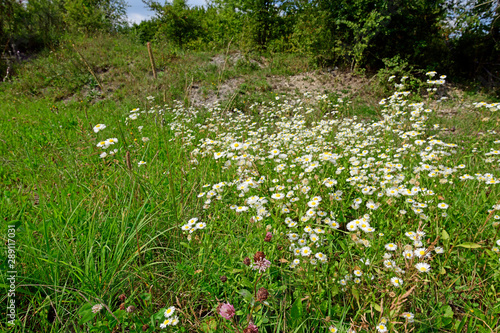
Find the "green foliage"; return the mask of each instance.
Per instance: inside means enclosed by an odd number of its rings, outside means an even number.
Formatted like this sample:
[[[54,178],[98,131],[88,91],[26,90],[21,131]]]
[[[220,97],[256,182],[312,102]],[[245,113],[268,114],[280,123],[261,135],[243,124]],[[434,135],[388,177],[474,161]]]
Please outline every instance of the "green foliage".
[[[3,79],[15,74],[13,67],[13,63],[20,61],[32,53],[37,52],[46,47],[53,47],[57,44],[61,37],[64,24],[63,17],[61,16],[62,2],[57,0],[36,0],[30,1],[25,4],[12,0],[0,0],[0,78]]]
[[[191,9],[187,4],[186,0],[173,0],[172,3],[167,2],[163,5],[155,1],[144,1],[150,8],[152,10],[156,12],[158,19],[156,37],[160,42],[169,42],[181,48],[190,42],[198,38],[200,35],[202,27],[200,18],[203,16],[204,10],[201,8],[197,8]]]
[[[75,0],[71,1],[64,1],[64,7],[65,11],[64,15],[65,21],[72,29],[86,33],[93,33],[99,31],[112,31],[124,24],[124,18],[126,14],[126,2],[123,0]]]
[[[0,64],[0,75],[5,75],[7,68],[12,68],[12,62],[22,59],[23,55],[54,47],[68,31],[74,34],[94,34],[98,32],[129,32],[141,43],[149,42],[164,43],[180,50],[193,49],[201,51],[235,49],[245,52],[283,52],[298,53],[314,60],[315,65],[324,66],[334,65],[353,70],[357,73],[371,73],[384,67],[384,60],[399,57],[415,68],[440,70],[458,79],[476,80],[476,84],[499,90],[498,62],[500,29],[499,8],[494,1],[401,0],[393,1],[371,0],[211,0],[203,7],[190,7],[186,0],[174,0],[163,3],[153,0],[143,1],[156,13],[156,17],[129,28],[124,21],[126,4],[124,0],[32,0],[23,5],[13,0],[1,0],[0,5],[0,42],[3,48]]]
[[[139,42],[143,43],[151,42],[155,40],[155,36],[159,28],[160,21],[157,19],[146,20],[142,21],[138,24],[134,23],[131,30],[133,35],[135,35]]]
[[[23,59],[45,49],[53,49],[66,35],[70,31],[74,33],[83,33],[110,32],[119,30],[124,24],[126,4],[123,0],[77,0],[73,1],[59,0],[29,0],[24,5],[21,1],[7,0],[0,0],[0,44],[1,48],[0,59],[0,75],[3,79],[8,67],[12,77],[12,63]]]
[[[428,67],[438,70],[442,69],[434,66],[436,61],[440,63],[447,58],[447,51],[443,37],[443,21],[446,15],[444,0],[434,1],[417,1],[411,1],[391,2],[385,10],[388,16],[381,33],[377,35],[368,51],[377,55],[378,59],[391,58],[397,55],[408,60],[411,65],[418,64],[419,67],[427,68]],[[372,60],[367,63],[376,64],[376,62]]]
[[[394,2],[361,0],[357,1],[328,1],[314,1],[295,7],[297,22],[293,37],[294,43],[298,48],[305,48],[310,52],[316,55],[320,61],[341,64],[348,64],[351,68],[368,67],[380,67],[382,58],[391,58],[397,55],[409,59],[411,63],[418,63],[423,66],[426,60],[421,58],[422,49],[429,46],[429,40],[440,37],[435,27],[444,16],[443,1],[430,4],[426,1],[408,1]]]
[[[278,12],[278,1],[272,0],[248,0],[242,3],[244,4],[241,9],[245,13],[247,13],[248,19],[246,29],[250,34],[252,42],[259,48],[266,48],[270,40],[271,40],[280,32],[279,29],[280,26]]]
[[[62,1],[40,0],[29,1],[23,6],[20,2],[9,0],[2,0],[0,3],[0,11],[3,13],[0,16],[0,42],[2,46],[2,52],[9,50],[13,52],[21,51],[22,52],[39,50],[43,47],[55,43],[60,36],[63,22],[61,15],[62,5]]]
[[[175,51],[162,44],[152,44],[160,75],[153,81],[146,47],[123,36],[99,35],[62,42],[60,47],[18,67],[18,76],[0,86],[0,104],[4,105],[0,151],[0,209],[8,219],[1,225],[16,224],[18,241],[18,325],[11,331],[92,331],[96,332],[135,331],[158,332],[166,309],[174,304],[181,323],[165,331],[231,332],[233,326],[216,314],[217,302],[231,302],[238,313],[234,323],[243,331],[249,313],[261,331],[294,332],[324,332],[331,324],[346,332],[352,323],[372,329],[384,315],[399,332],[405,320],[389,307],[414,285],[401,310],[415,313],[415,322],[406,326],[415,331],[488,331],[488,327],[498,327],[498,254],[494,249],[498,229],[488,211],[498,200],[498,188],[475,179],[462,182],[459,175],[489,172],[498,178],[498,170],[483,154],[497,147],[495,131],[499,119],[493,109],[465,106],[482,97],[475,95],[439,103],[424,95],[438,111],[425,114],[427,121],[410,120],[411,103],[421,101],[411,93],[407,103],[390,112],[361,92],[350,101],[338,93],[279,96],[267,77],[309,70],[307,57],[290,54],[239,54],[231,51],[224,54],[224,64],[214,65],[214,53]],[[325,264],[309,265],[307,256],[293,256],[286,233],[295,230],[283,223],[285,216],[295,217],[309,209],[306,203],[319,194],[322,209],[336,213],[341,228],[333,230],[324,224],[312,226],[326,229],[322,246],[329,259]],[[411,198],[426,203],[427,221],[414,214],[407,197],[366,197],[384,203],[378,210],[352,209],[352,199],[365,195],[346,181],[356,169],[378,177],[401,173],[401,186],[433,189],[435,196],[416,195]],[[416,272],[412,263],[400,261],[406,276],[403,288],[395,288],[382,277],[392,272],[382,266],[383,245],[392,240],[400,246],[393,256],[398,257],[408,239],[403,232],[423,227],[427,234],[422,246],[427,247],[437,238],[445,253],[433,253],[432,270],[427,276]],[[196,86],[210,93],[228,79],[242,79],[219,109],[189,109],[171,99],[185,97]],[[384,89],[390,90],[406,76],[404,90],[417,86],[420,72],[399,57],[385,60],[386,69],[379,74],[381,81],[397,75]],[[368,212],[377,231],[366,236],[372,247],[356,243],[344,228],[347,222]],[[242,157],[214,160],[213,154],[240,137],[246,143],[256,140],[256,149],[248,148],[246,154],[260,157],[247,165]],[[271,186],[301,186],[308,182],[310,199],[296,190],[298,200],[287,215],[282,211],[287,200],[271,200]],[[250,212],[237,212],[229,206],[243,204],[250,195],[268,198],[268,216],[258,222]],[[436,178],[423,171],[415,175],[426,147],[450,154],[428,163],[441,172]],[[242,262],[261,249],[273,264],[262,275]],[[360,283],[343,286],[338,282],[360,265],[361,258],[371,258]],[[236,180],[256,174],[267,179],[240,198]],[[321,167],[308,174],[295,159],[302,154],[312,154]],[[195,215],[208,226],[193,233],[183,232],[181,226]],[[429,126],[417,137],[428,143],[420,147],[413,138],[399,136],[424,122]],[[197,197],[223,181],[227,184],[205,209],[207,195]],[[284,144],[280,149],[291,156],[287,159],[268,158],[273,144]],[[323,149],[342,154],[335,164],[319,158]],[[102,92],[75,50],[80,52],[105,88]],[[264,286],[270,293],[266,303],[257,301],[255,291]],[[106,150],[96,146],[110,136],[119,140]],[[324,177],[334,177],[339,183],[330,190],[323,185]],[[447,218],[436,205],[440,201],[449,203]],[[267,224],[274,235],[271,242],[263,241]],[[330,193],[343,190],[343,201],[332,200]],[[456,117],[444,117],[439,108],[456,111]],[[91,129],[99,122],[108,126],[97,134]],[[277,172],[276,165],[286,162],[288,173]],[[118,152],[100,159],[100,153],[117,148]],[[441,164],[456,170],[446,178]],[[404,165],[400,171],[387,171],[398,163]],[[433,128],[457,127],[454,133]],[[299,257],[302,266],[289,267]],[[360,168],[369,161],[382,163]],[[367,159],[358,165],[350,164],[355,160]],[[133,313],[125,310],[130,306],[137,308]],[[378,283],[369,282],[372,273]],[[459,144],[452,148],[443,142]],[[347,168],[337,175],[338,167]],[[394,132],[384,130],[393,125]]]
[[[483,86],[495,89],[497,96],[500,96],[500,79],[498,75],[500,68],[499,60],[500,48],[498,41],[500,34],[500,6],[493,1],[466,1],[454,4],[451,11],[451,15],[456,21],[454,27],[449,32],[453,57],[452,74],[469,80],[473,79]]]
[[[381,93],[386,94],[394,89],[394,85],[397,84],[404,83],[405,89],[416,92],[420,94],[423,93],[423,88],[428,86],[425,82],[427,78],[424,75],[423,71],[415,69],[414,67],[408,64],[408,61],[402,59],[398,56],[388,59],[383,59],[384,67],[377,72],[378,83],[377,87],[381,89]],[[400,81],[404,77],[403,83]]]
[[[248,50],[256,49],[263,50],[270,48],[275,51],[279,50],[283,51],[288,49],[287,42],[290,25],[283,11],[285,7],[284,1],[266,0],[211,0],[208,6],[209,10],[214,10],[216,25],[209,23],[208,30],[208,35],[212,35],[211,28],[215,29],[215,33],[218,41],[223,41],[222,45],[227,45],[230,41],[241,49]],[[281,43],[281,47],[277,45]]]

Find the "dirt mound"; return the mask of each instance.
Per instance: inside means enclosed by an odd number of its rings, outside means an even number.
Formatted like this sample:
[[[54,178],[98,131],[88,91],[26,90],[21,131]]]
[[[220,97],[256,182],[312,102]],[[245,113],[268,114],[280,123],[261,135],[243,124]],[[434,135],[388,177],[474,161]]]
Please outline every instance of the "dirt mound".
[[[350,95],[360,90],[371,81],[366,78],[355,76],[349,73],[340,72],[336,70],[324,71],[326,72],[319,71],[302,73],[290,76],[271,76],[266,78],[267,83],[274,93],[295,93],[301,95],[307,92],[314,93],[336,93],[340,96]],[[245,78],[240,77],[227,80],[221,83],[217,90],[205,90],[196,85],[192,85],[188,95],[192,106],[203,106],[210,107],[217,103],[230,99],[233,94],[238,91],[241,85],[245,82]],[[211,60],[216,63],[223,64],[224,58],[219,58],[220,56],[216,56]]]
[[[329,93],[335,92],[341,95],[345,95],[351,93],[360,89],[370,81],[365,78],[354,76],[349,73],[344,73],[334,70],[326,72],[307,72],[287,77],[279,76],[275,76],[268,79],[268,81],[272,87],[273,91],[278,93],[287,92],[295,92],[301,94],[306,92]]]
[[[244,78],[233,78],[221,83],[216,91],[206,91],[202,89],[196,85],[191,86],[188,94],[191,105],[196,107],[200,107],[204,106],[209,108],[225,100],[230,99],[232,94],[237,90],[244,81]]]

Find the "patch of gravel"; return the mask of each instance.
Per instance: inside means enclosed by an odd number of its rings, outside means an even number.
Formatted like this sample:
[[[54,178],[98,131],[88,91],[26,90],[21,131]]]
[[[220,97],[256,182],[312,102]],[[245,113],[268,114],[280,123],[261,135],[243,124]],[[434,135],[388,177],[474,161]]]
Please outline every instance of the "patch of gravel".
[[[272,76],[266,78],[268,84],[272,87],[272,91],[278,94],[285,93],[289,94],[294,93],[301,95],[307,92],[312,93],[328,93],[335,92],[342,96],[355,93],[370,82],[368,78],[356,77],[351,74],[333,70],[326,72],[308,72],[290,76]],[[189,98],[192,106],[199,107],[203,106],[207,107],[211,107],[231,98],[231,97],[246,80],[243,78],[233,78],[221,83],[218,91],[212,90],[203,92],[198,85],[191,85],[189,93]],[[223,57],[216,56],[212,61],[216,58],[223,63]]]
[[[354,76],[350,74],[336,71],[331,71],[327,72],[307,72],[287,77],[279,76],[275,76],[268,78],[268,82],[271,86],[274,92],[279,93],[287,93],[294,92],[300,94],[304,94],[305,92],[316,93],[330,93],[335,92],[341,95],[346,95],[359,90],[370,81],[368,79]]]
[[[188,94],[191,106],[200,107],[204,106],[209,108],[223,101],[231,98],[234,93],[245,80],[242,78],[233,78],[226,81],[220,84],[218,91],[212,91],[212,90],[207,93],[203,92],[198,85],[193,85],[191,86]]]

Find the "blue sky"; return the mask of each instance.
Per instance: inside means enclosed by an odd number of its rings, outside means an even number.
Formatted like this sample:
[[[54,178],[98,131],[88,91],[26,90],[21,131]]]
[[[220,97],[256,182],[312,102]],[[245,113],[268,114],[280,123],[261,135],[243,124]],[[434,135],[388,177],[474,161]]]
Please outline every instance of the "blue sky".
[[[144,3],[140,0],[126,0],[126,1],[130,7],[127,8],[128,21],[138,23],[143,20],[147,19],[155,14],[150,11],[145,7]],[[187,2],[189,6],[201,5],[205,5],[205,0],[188,0]],[[159,0],[160,4],[164,2],[164,0]]]

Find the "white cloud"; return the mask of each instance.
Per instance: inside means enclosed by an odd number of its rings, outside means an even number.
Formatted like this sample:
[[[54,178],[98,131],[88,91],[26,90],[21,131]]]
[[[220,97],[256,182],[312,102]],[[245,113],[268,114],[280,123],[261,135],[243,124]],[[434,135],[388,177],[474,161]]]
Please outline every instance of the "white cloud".
[[[136,23],[138,24],[142,21],[150,19],[154,13],[140,0],[128,0],[127,2],[129,6],[127,8],[127,19],[130,24]],[[206,5],[206,0],[188,0],[187,3],[190,6],[201,6]]]
[[[193,6],[202,6],[206,5],[206,1],[204,0],[188,0],[188,5]]]
[[[128,21],[131,23],[135,23],[139,24],[141,21],[149,19],[152,16],[150,15],[145,15],[138,13],[128,13],[127,18],[128,16]]]

